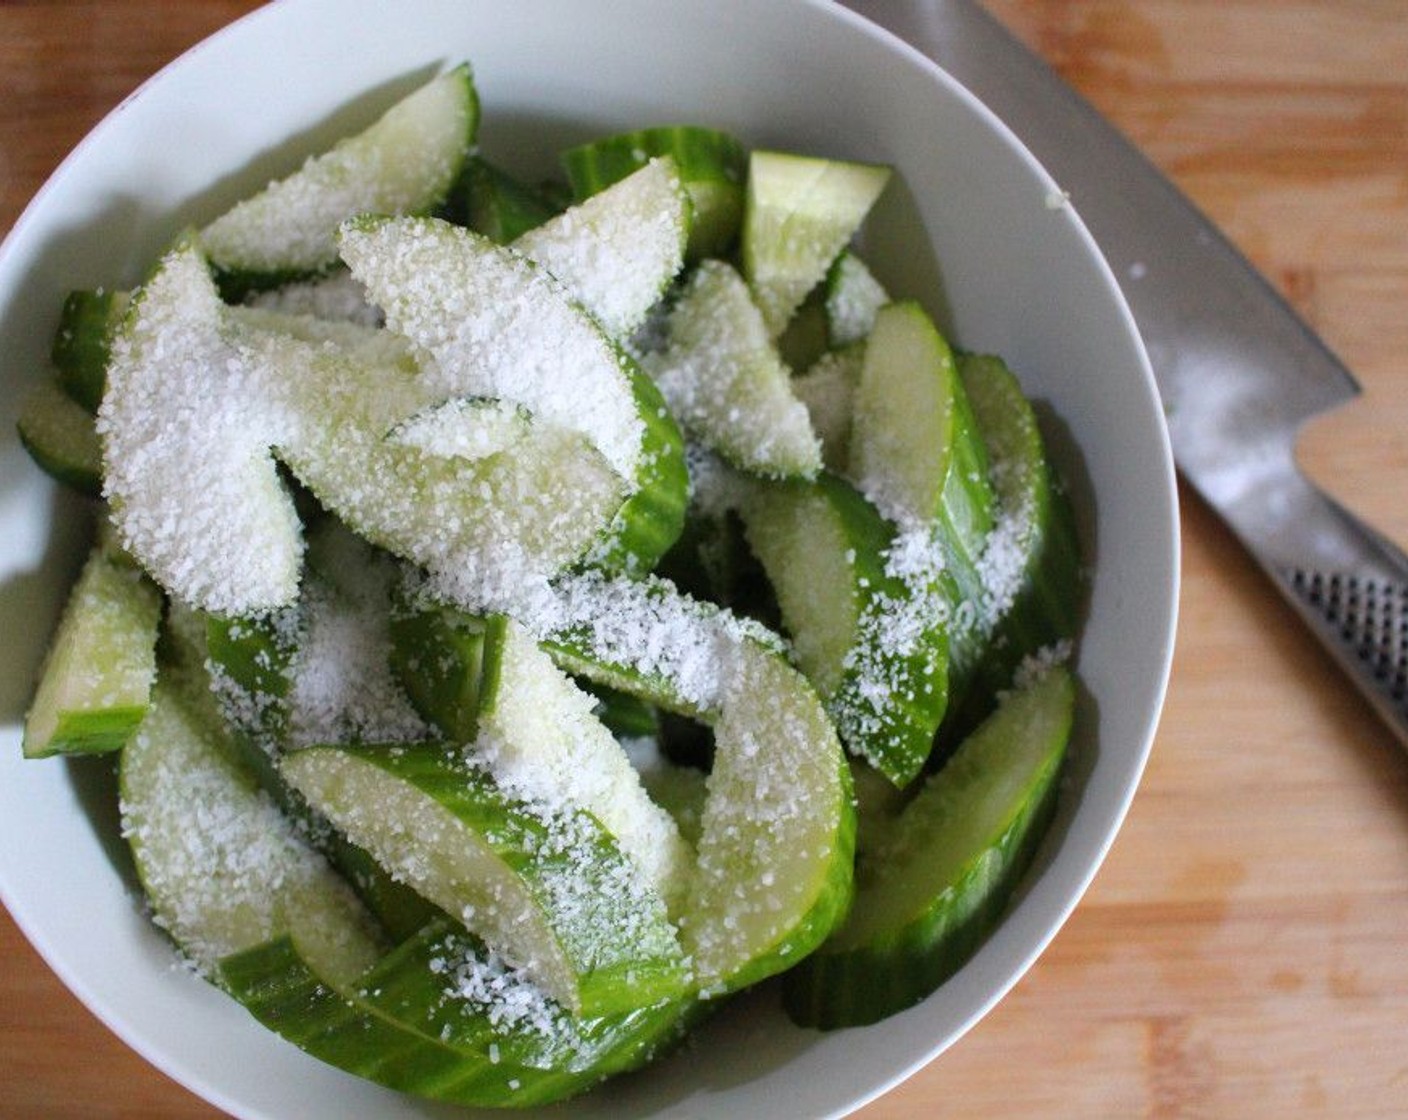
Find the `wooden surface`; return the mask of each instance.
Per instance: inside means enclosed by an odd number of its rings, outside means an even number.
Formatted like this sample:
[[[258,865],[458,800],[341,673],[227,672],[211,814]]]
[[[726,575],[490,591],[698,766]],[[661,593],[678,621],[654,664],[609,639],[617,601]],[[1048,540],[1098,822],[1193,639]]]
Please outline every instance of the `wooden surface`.
[[[1032,972],[984,1022],[929,1069],[859,1114],[866,1120],[918,1117],[1384,1117],[1408,1114],[1408,762],[1301,632],[1218,523],[1194,501],[1185,500],[1183,620],[1169,701],[1149,769],[1126,826],[1085,902]],[[1408,0],[991,0],[989,7],[1125,129],[1239,244],[1359,375],[1366,396],[1308,431],[1301,450],[1308,470],[1401,543],[1408,542],[1408,169]],[[236,0],[0,3],[0,228],[7,228],[59,159],[113,104],[174,54],[254,5]],[[219,1115],[144,1064],[92,1018],[47,971],[6,918],[0,916],[0,1117],[169,1120]]]

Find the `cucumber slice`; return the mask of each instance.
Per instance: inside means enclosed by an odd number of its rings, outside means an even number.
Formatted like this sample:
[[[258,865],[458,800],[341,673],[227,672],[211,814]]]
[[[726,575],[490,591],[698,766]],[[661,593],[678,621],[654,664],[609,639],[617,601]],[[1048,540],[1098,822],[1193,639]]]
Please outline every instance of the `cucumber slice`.
[[[627,498],[625,483],[581,434],[532,420],[529,434],[508,450],[478,460],[432,455],[385,438],[387,432],[441,399],[402,350],[396,361],[372,360],[376,354],[339,345],[327,335],[329,325],[347,333],[350,324],[322,325],[323,342],[298,337],[290,329],[265,329],[244,315],[229,317],[243,359],[276,388],[270,390],[298,422],[276,444],[279,457],[324,506],[361,537],[395,555],[457,580],[480,600],[484,587],[505,579],[545,577],[580,560],[600,539]],[[399,352],[382,341],[389,357]]]
[[[325,975],[348,980],[368,968],[382,950],[373,927],[348,887],[302,839],[250,773],[234,761],[234,752],[201,720],[181,694],[159,681],[153,690],[151,710],[120,756],[122,828],[131,845],[139,877],[156,920],[203,975],[215,979],[221,959],[285,934],[292,925],[307,931],[308,949]]]
[[[769,334],[774,337],[781,333],[808,293],[822,281],[831,265],[859,229],[888,182],[892,171],[887,167],[755,149],[750,157],[742,239],[743,271],[755,295]]]
[[[501,168],[480,156],[472,156],[466,163],[462,176],[451,196],[449,210],[453,219],[498,244],[506,245],[559,213],[559,208],[541,192],[513,177]]]
[[[343,268],[335,268],[330,272],[306,281],[294,281],[273,289],[249,294],[241,306],[287,316],[306,316],[334,323],[345,322],[368,328],[376,328],[382,326],[382,315],[379,309],[367,301],[363,287]]]
[[[26,758],[108,752],[123,748],[147,712],[156,671],[156,645],[162,610],[161,593],[141,572],[102,543],[92,551],[67,602],[51,646],[23,729],[22,748]]]
[[[19,441],[37,465],[54,479],[90,497],[100,497],[102,488],[101,446],[92,416],[54,381],[47,380],[37,385],[23,398],[16,424]]]
[[[199,243],[222,275],[222,288],[233,298],[237,292],[275,286],[288,280],[328,270],[338,259],[336,235],[340,223],[358,213],[405,214],[429,212],[441,203],[459,175],[477,130],[479,105],[469,66],[462,65],[434,79],[392,107],[365,131],[341,141],[328,152],[310,158],[299,170],[241,202],[201,231]]]
[[[994,926],[1031,859],[1049,820],[1072,724],[1075,695],[1074,680],[1063,668],[1053,667],[1032,686],[1007,698],[895,820],[888,833],[860,863],[858,893],[849,920],[828,943],[784,980],[786,1010],[798,1025],[831,1028],[871,1023],[920,1001],[962,965]]]
[[[497,652],[498,678],[479,714],[478,732],[471,752],[505,791],[528,802],[557,811],[586,810],[607,829],[623,852],[635,862],[647,885],[664,900],[669,911],[676,914],[687,887],[692,858],[671,817],[650,800],[620,743],[593,713],[596,699],[576,686],[518,623],[509,622]]]
[[[289,603],[296,597],[302,554],[301,526],[291,498],[279,475],[269,449],[284,433],[287,421],[271,404],[255,370],[226,336],[226,320],[206,263],[192,247],[183,243],[166,256],[137,294],[112,348],[105,394],[97,417],[102,442],[106,492],[120,541],[167,591],[191,605],[220,614],[252,614]]]
[[[670,314],[670,345],[663,355],[651,356],[648,365],[673,413],[700,441],[743,470],[771,477],[812,477],[821,466],[821,450],[805,408],[792,392],[789,372],[779,358],[747,286],[731,265],[710,259],[700,264]]]
[[[848,911],[852,896],[855,823],[849,772],[832,726],[809,683],[779,655],[747,641],[736,651],[732,679],[714,727],[715,756],[702,817],[695,877],[682,922],[682,940],[692,959],[701,993],[712,996],[743,988],[789,968],[823,942]]]
[[[919,773],[928,756],[948,701],[948,616],[887,569],[896,532],[852,486],[837,477],[823,474],[814,483],[756,484],[741,507],[750,543],[775,589],[800,668],[817,687],[847,749],[880,770],[897,786],[905,786]]]
[[[225,983],[262,1023],[321,1060],[395,1090],[462,1105],[526,1107],[565,1099],[595,1085],[605,1076],[644,1063],[679,1036],[689,1019],[688,1005],[664,1003],[616,1017],[575,1020],[453,925],[435,922],[386,957],[355,983],[333,987],[305,961],[294,938],[283,938],[226,959],[220,968]]]
[[[63,306],[59,327],[52,344],[51,359],[58,372],[59,383],[68,395],[90,413],[96,413],[103,396],[111,339],[125,315],[131,294],[122,290],[98,289],[71,291]]]
[[[830,345],[838,348],[866,339],[873,328],[875,317],[880,308],[891,301],[887,292],[859,256],[848,250],[838,256],[827,273],[824,291],[824,305]]]
[[[860,379],[854,398],[848,465],[864,491],[887,516],[903,525],[944,522],[970,557],[976,557],[991,526],[992,497],[988,481],[988,460],[949,346],[922,308],[913,301],[890,304],[877,313],[873,330],[867,342]]]
[[[523,234],[512,247],[551,273],[613,339],[624,339],[641,325],[682,267],[690,220],[690,203],[673,159],[667,156],[653,160],[627,177]]]
[[[500,663],[509,625],[506,615],[479,616],[450,608],[401,605],[391,616],[392,667],[418,712],[452,741],[467,744],[477,737],[481,710],[492,705],[492,697],[501,677]]]
[[[633,478],[639,459],[643,424],[635,408],[629,377],[619,352],[548,274],[522,257],[470,232],[436,220],[364,218],[345,225],[341,236],[342,254],[375,301],[386,310],[389,325],[423,352],[424,377],[441,396],[477,396],[507,400],[522,405],[535,418],[585,435],[624,479]],[[570,377],[573,391],[565,392],[564,379]]]
[[[958,357],[959,371],[990,458],[996,514],[993,530],[986,540],[978,570],[981,579],[984,623],[988,638],[967,703],[946,724],[945,735],[959,737],[986,715],[996,694],[1009,687],[1023,660],[1045,649],[1072,642],[1076,635],[1084,587],[1080,546],[1073,509],[1046,455],[1037,416],[1016,378],[999,357],[967,354]]]
[[[577,200],[588,198],[637,170],[653,157],[668,156],[674,160],[691,203],[693,213],[686,256],[693,261],[725,255],[737,238],[743,211],[747,155],[742,143],[729,133],[699,126],[678,125],[647,128],[610,136],[562,152],[561,161]]]
[[[546,815],[503,793],[465,753],[441,744],[407,747],[310,747],[285,757],[284,777],[354,842],[370,851],[380,864],[469,927],[573,1013],[587,1016],[623,1011],[683,993],[687,977],[683,955],[659,897],[642,883],[634,865],[593,817],[581,811]]]

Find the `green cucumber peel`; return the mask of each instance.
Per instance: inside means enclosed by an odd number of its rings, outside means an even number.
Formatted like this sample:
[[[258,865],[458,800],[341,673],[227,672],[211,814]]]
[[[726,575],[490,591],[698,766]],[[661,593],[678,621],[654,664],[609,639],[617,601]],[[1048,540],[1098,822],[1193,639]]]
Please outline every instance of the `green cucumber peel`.
[[[102,480],[101,446],[92,415],[53,380],[45,380],[32,388],[23,398],[16,422],[16,430],[22,445],[36,464],[52,478],[86,496],[96,498],[101,496]]]
[[[850,917],[829,942],[784,980],[784,1002],[790,1016],[800,1025],[829,1029],[872,1023],[923,1000],[970,958],[1001,918],[1030,863],[1050,820],[1074,717],[1075,679],[1061,666],[1051,666],[1034,682],[1010,695],[895,818],[874,824],[871,845],[859,861],[856,903]]]

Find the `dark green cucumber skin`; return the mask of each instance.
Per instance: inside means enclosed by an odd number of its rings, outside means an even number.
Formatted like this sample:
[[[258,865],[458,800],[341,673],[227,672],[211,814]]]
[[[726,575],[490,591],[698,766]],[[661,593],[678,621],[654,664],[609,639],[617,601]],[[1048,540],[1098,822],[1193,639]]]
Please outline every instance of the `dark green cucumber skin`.
[[[687,190],[694,184],[707,185],[717,192],[708,210],[702,212],[696,204],[687,254],[690,260],[725,256],[736,242],[741,228],[748,151],[737,138],[728,133],[698,126],[681,125],[654,127],[603,138],[563,152],[560,158],[577,201],[583,200],[633,173],[652,157],[672,156]]]
[[[470,156],[458,181],[451,191],[445,207],[445,217],[487,237],[505,246],[560,212],[560,208],[540,191],[514,177],[495,164],[479,156]]]
[[[283,812],[297,824],[302,835],[325,856],[381,924],[392,941],[398,941],[416,931],[441,911],[407,886],[394,880],[364,849],[352,843],[306,801],[284,778],[276,762],[284,740],[287,717],[288,670],[293,653],[288,627],[269,618],[232,619],[206,615],[206,638],[209,657],[235,688],[270,699],[259,707],[258,723],[248,727],[226,717],[231,733],[227,737],[241,764],[249,769]]]
[[[592,568],[609,573],[640,575],[651,572],[680,537],[685,521],[689,487],[683,436],[654,381],[642,371],[638,364],[618,348],[619,357],[629,376],[637,411],[646,425],[642,439],[643,465],[638,490],[624,503],[586,563]]]
[[[51,359],[58,373],[60,384],[73,399],[91,413],[96,413],[103,396],[112,335],[125,312],[128,300],[127,293],[113,290],[73,290],[66,298],[61,312],[60,323],[51,347]]]
[[[459,1104],[495,1107],[531,1107],[563,1100],[594,1087],[605,1077],[642,1065],[676,1042],[701,1015],[697,1002],[663,1003],[611,1018],[576,1021],[582,1052],[551,1049],[532,1036],[495,1028],[483,1014],[466,1014],[466,1005],[446,996],[447,980],[431,971],[431,960],[470,936],[444,920],[432,922],[385,957],[361,978],[357,991],[338,992],[315,975],[287,936],[226,959],[221,966],[221,982],[259,1021],[316,1058],[397,1091]]]
[[[404,746],[358,745],[303,750],[335,749],[381,770],[420,791],[492,844],[498,859],[535,886],[547,871],[580,876],[584,869],[571,863],[572,853],[554,852],[549,827],[528,811],[514,808],[487,776],[464,761],[454,745],[443,743],[418,743]],[[678,998],[688,985],[683,958],[677,954],[651,958],[630,957],[588,969],[584,962],[572,962],[579,967],[579,990],[583,1014],[609,1014],[664,999]],[[575,816],[593,837],[590,867],[609,875],[626,859],[606,830],[583,810]],[[565,946],[570,957],[574,947]]]
[[[832,693],[822,698],[841,738],[851,752],[868,760],[897,786],[904,787],[921,772],[948,704],[950,635],[936,622],[921,652],[923,660],[912,677],[906,674],[913,696],[892,695],[883,711],[876,711],[864,700],[865,678],[856,668],[847,669]],[[852,553],[856,579],[866,598],[884,596],[892,600],[904,600],[909,594],[900,580],[886,573],[883,560],[893,544],[896,530],[849,481],[825,471],[811,481],[763,482],[778,494],[795,494],[798,501],[817,495],[835,510],[848,530],[847,546]],[[868,635],[861,632],[856,641],[864,642]]]
[[[1067,492],[1046,454],[1035,412],[1014,375],[1000,359],[992,356],[960,354],[959,365],[978,427],[991,447],[1004,447],[1015,461],[1004,464],[1009,470],[1026,471],[1034,528],[1021,585],[1012,604],[990,630],[972,670],[972,684],[943,727],[943,736],[951,744],[969,733],[992,711],[997,693],[1011,687],[1014,674],[1022,661],[1040,650],[1076,638],[1086,588],[1077,522]]]
[[[84,712],[61,716],[54,733],[43,751],[26,755],[34,759],[59,755],[88,755],[112,753],[121,750],[148,712],[146,705],[120,708],[111,708],[101,712]]]
[[[418,713],[454,743],[470,743],[477,735],[480,712],[494,702],[501,666],[501,651],[508,620],[502,615],[475,616],[448,608],[414,608],[407,606],[393,612],[390,625],[392,643],[391,666]]]
[[[596,699],[595,715],[617,738],[653,738],[659,735],[661,727],[661,715],[655,707],[639,697],[597,683],[578,680],[576,684]]]
[[[979,857],[969,863],[959,880],[918,914],[860,945],[842,947],[824,946],[783,979],[783,1001],[786,1012],[796,1025],[826,1030],[873,1024],[923,1001],[969,960],[1000,921],[1049,828],[1059,797],[1059,784],[1072,724],[1074,691],[1070,692],[1071,703],[1052,735],[1052,744],[1034,781],[1027,787],[1032,793],[985,854],[996,853],[995,861]],[[868,906],[863,877],[854,902],[859,911]],[[885,866],[863,868],[871,876],[884,876]],[[922,858],[922,853],[910,853],[910,858]]]

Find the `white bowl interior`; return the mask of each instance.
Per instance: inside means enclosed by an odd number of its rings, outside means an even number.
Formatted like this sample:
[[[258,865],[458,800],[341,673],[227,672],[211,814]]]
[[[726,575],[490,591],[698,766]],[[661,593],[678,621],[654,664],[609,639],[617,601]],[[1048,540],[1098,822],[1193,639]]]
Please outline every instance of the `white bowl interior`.
[[[682,1055],[568,1106],[575,1117],[840,1116],[888,1088],[953,1042],[1021,976],[1079,899],[1119,826],[1144,765],[1167,681],[1177,592],[1177,520],[1171,463],[1151,375],[1119,290],[1082,225],[1014,136],[933,65],[838,7],[808,0],[598,0],[590,5],[482,0],[292,0],[257,12],[176,61],[103,122],[52,178],[0,251],[0,352],[6,353],[0,404],[0,628],[11,638],[0,655],[0,891],[8,908],[58,974],[120,1036],[168,1074],[238,1117],[473,1116],[386,1092],[313,1061],[259,1027],[240,1007],[182,969],[143,913],[116,828],[109,768],[100,763],[21,762],[18,730],[33,676],[84,542],[83,510],[30,467],[12,432],[17,397],[43,367],[63,294],[75,287],[134,283],[173,235],[296,164],[299,153],[362,123],[436,67],[469,58],[484,102],[483,150],[520,172],[548,172],[560,146],[624,127],[688,120],[736,130],[748,143],[896,164],[900,179],[873,219],[867,255],[894,293],[922,298],[962,346],[1001,352],[1053,418],[1093,552],[1095,582],[1078,663],[1084,688],[1071,779],[1054,831],[1011,914],[966,967],[922,1005],[873,1027],[824,1035],[790,1027],[767,988],[726,1009]]]

